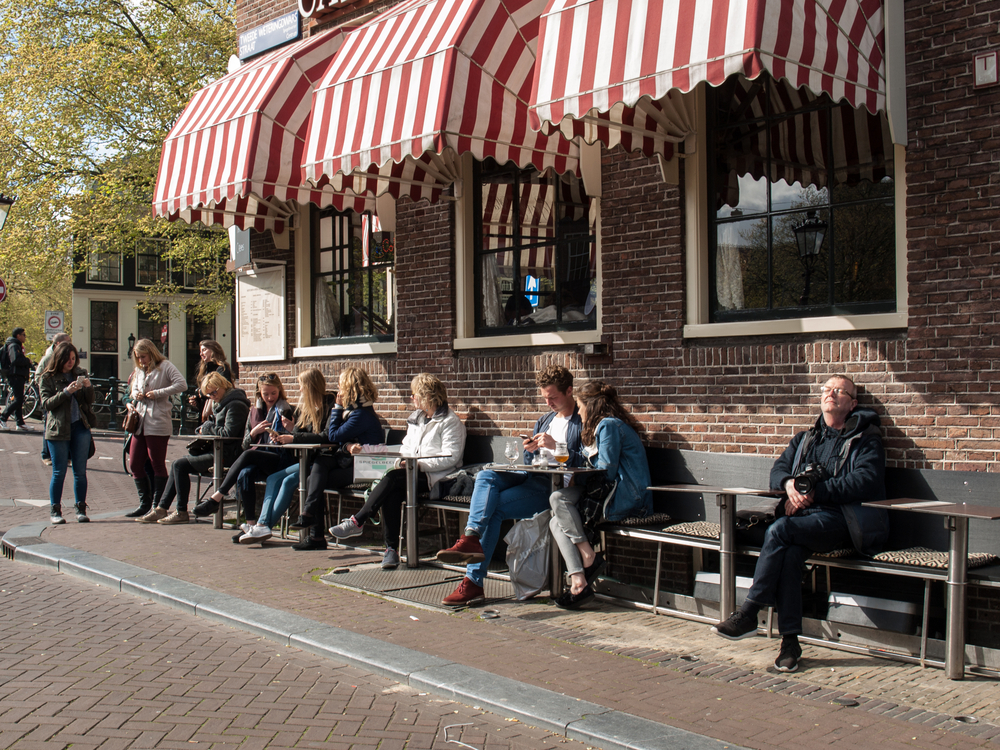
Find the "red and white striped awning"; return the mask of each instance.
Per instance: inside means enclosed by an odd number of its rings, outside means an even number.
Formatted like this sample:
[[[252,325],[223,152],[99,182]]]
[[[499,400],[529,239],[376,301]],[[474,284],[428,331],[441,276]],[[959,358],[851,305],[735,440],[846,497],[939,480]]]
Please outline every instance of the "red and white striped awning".
[[[456,157],[469,151],[478,159],[493,157],[497,162],[554,169],[560,173],[577,169],[577,148],[557,135],[548,135],[529,129],[527,106],[532,84],[539,18],[547,0],[406,0],[347,35],[340,53],[316,89],[307,138],[304,166],[307,178],[319,186],[342,175],[364,180],[366,190],[433,198],[458,177]]]
[[[567,138],[582,134],[587,140],[663,153],[691,130],[679,95],[690,91],[702,80],[716,87],[737,72],[750,80],[767,71],[776,79],[787,79],[795,88],[803,86],[874,113],[885,107],[885,38],[882,0],[662,0],[551,0],[541,20],[540,40],[530,108],[532,126],[548,131],[561,128]],[[671,113],[676,109],[682,110],[679,119]]]
[[[304,181],[301,164],[314,86],[325,73],[343,41],[344,31],[336,30],[319,34],[263,55],[197,92],[164,141],[152,212],[168,219],[281,231],[293,208],[282,204],[287,201],[328,205],[335,199],[331,191],[320,191]]]

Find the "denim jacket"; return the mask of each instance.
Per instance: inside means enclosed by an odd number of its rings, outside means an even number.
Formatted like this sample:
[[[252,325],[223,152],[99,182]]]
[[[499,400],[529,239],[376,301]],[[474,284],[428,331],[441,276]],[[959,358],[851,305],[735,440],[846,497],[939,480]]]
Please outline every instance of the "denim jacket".
[[[637,433],[619,418],[607,417],[600,422],[595,430],[596,454],[589,458],[592,467],[605,470],[609,480],[617,480],[618,485],[611,502],[604,513],[608,521],[615,521],[631,517],[643,517],[652,513],[652,496],[648,488],[651,482],[645,449]]]

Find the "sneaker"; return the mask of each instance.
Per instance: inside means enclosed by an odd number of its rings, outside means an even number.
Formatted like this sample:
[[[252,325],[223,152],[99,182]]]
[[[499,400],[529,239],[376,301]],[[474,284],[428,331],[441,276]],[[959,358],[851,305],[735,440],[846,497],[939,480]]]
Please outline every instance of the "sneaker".
[[[266,541],[272,537],[272,532],[269,526],[258,524],[253,527],[239,539],[239,543],[246,545]]]
[[[0,431],[9,431],[9,429],[6,420],[0,420]]]
[[[381,564],[382,569],[396,569],[400,563],[400,558],[397,550],[391,548],[387,548],[383,556]]]
[[[303,535],[303,539],[293,544],[292,549],[296,551],[309,551],[324,550],[328,549],[326,538],[314,538],[307,535]]]
[[[774,663],[775,669],[780,672],[793,672],[797,670],[802,653],[801,647],[796,636],[784,636],[782,639],[778,657]]]
[[[338,524],[329,529],[329,533],[337,539],[344,539],[359,536],[363,533],[363,525],[358,525],[353,516],[343,520]]]
[[[157,521],[157,523],[165,525],[186,524],[190,522],[190,518],[187,511],[175,510],[175,511]]]
[[[43,464],[47,466],[52,466],[52,462],[51,458],[47,457],[44,457],[41,459]]]
[[[439,551],[436,555],[437,561],[445,563],[464,564],[479,563],[486,559],[479,537],[463,535],[452,547]]]
[[[751,616],[745,613],[741,610],[735,610],[727,620],[718,623],[710,629],[711,631],[729,640],[738,640],[757,635],[758,624],[756,616]]]
[[[299,515],[296,521],[289,523],[288,530],[302,530],[311,528],[314,524],[313,519],[308,516]]]
[[[156,523],[161,519],[166,517],[169,512],[166,508],[155,507],[145,515],[136,519],[136,522],[148,524]]]
[[[241,537],[249,532],[252,527],[253,526],[247,523],[244,523],[239,526],[239,530],[232,538],[232,542],[239,545]]]
[[[484,599],[484,591],[483,587],[477,585],[467,577],[463,577],[461,582],[454,592],[442,600],[442,605],[456,607],[463,606],[480,599]]]
[[[65,519],[61,515],[60,511],[52,511],[50,517],[50,522],[54,525],[58,525],[65,524]]]
[[[30,425],[24,424],[20,424],[15,427],[15,431],[28,432],[35,432],[38,430]]]

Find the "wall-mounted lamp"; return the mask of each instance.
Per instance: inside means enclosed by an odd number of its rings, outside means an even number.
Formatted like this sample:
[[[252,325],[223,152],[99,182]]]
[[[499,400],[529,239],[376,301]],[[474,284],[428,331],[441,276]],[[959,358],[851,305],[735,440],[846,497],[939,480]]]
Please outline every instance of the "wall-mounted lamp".
[[[136,340],[134,334],[130,333],[128,340],[128,347],[127,358],[131,358],[133,354],[134,344],[135,346]]]

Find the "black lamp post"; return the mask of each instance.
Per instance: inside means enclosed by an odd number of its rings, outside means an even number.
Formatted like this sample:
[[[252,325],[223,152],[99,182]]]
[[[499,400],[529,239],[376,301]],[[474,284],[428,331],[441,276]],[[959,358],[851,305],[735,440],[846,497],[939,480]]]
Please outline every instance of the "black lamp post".
[[[135,346],[136,340],[134,334],[130,333],[128,340],[128,345],[129,345],[127,354],[127,358],[131,358],[133,354],[134,344]]]
[[[10,210],[16,199],[16,197],[11,197],[5,196],[0,192],[0,230],[2,230],[4,226]]]
[[[820,253],[828,226],[826,222],[818,218],[815,210],[809,210],[805,220],[800,224],[794,227],[799,253],[799,257],[804,269],[805,280],[803,293],[799,301],[799,305],[807,305],[809,300],[811,276]]]

